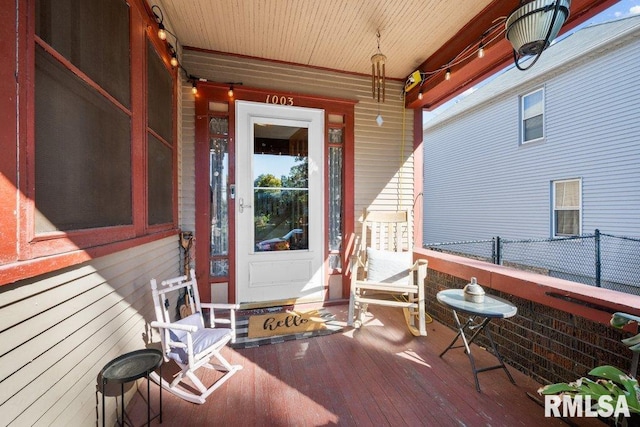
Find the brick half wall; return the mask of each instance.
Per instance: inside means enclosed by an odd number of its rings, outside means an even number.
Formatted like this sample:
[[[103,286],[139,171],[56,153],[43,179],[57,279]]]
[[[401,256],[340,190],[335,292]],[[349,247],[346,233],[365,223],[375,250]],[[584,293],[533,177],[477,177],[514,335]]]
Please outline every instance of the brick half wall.
[[[618,311],[639,315],[640,297],[558,279],[428,250],[414,250],[414,258],[426,258],[429,262],[429,269],[426,281],[427,311],[434,319],[452,328],[455,324],[451,310],[437,302],[436,293],[445,289],[461,289],[469,282],[471,277],[476,277],[487,293],[509,300],[518,307],[518,314],[510,319],[494,319],[489,325],[492,336],[506,362],[542,384],[573,381],[577,378],[586,375],[593,367],[601,365],[614,365],[628,372],[631,362],[632,352],[619,341],[638,332],[635,327],[628,327],[623,330],[615,329],[608,324],[612,313]],[[483,336],[479,336],[476,343],[490,349],[489,341]]]

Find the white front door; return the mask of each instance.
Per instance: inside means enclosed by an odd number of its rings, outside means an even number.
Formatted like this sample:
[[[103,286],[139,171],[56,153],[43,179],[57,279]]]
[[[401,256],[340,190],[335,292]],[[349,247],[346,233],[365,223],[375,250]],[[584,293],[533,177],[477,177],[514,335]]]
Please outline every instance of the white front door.
[[[324,298],[323,258],[324,240],[323,178],[324,174],[323,154],[324,114],[323,110],[241,101],[236,101],[236,108],[236,269],[237,302],[250,303],[287,300],[318,301]]]

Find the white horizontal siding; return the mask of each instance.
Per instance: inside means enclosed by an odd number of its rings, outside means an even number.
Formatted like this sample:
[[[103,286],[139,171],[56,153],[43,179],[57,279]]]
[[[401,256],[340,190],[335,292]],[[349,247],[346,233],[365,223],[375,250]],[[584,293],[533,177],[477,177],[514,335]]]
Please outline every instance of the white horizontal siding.
[[[178,177],[179,185],[179,225],[181,230],[195,232],[195,138],[195,105],[193,96],[191,90],[191,85],[183,85],[179,93],[180,97],[180,113],[181,121],[179,126],[180,130],[179,173]]]
[[[179,251],[175,236],[104,257],[42,277],[27,280],[0,288],[0,384],[0,412],[2,425],[87,425],[87,421],[95,422],[96,413],[101,413],[96,406],[97,377],[103,366],[111,359],[125,352],[145,347],[146,323],[154,318],[149,282],[152,277],[166,278],[177,275]],[[115,399],[109,398],[107,413],[115,416]]]

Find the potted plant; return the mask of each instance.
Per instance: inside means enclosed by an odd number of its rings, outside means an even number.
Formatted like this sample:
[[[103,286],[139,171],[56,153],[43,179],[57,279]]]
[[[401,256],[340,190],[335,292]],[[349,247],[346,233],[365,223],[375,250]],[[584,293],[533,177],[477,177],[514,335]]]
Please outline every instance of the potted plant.
[[[636,377],[640,347],[640,334],[621,340],[633,353],[631,376],[612,366],[607,365],[596,367],[587,374],[594,378],[582,377],[573,382],[549,384],[537,390],[540,395],[550,395],[560,397],[553,402],[559,407],[560,399],[569,399],[573,401],[572,409],[588,416],[612,417],[615,426],[632,426],[640,425],[640,387]],[[611,320],[611,325],[617,328],[621,328],[630,323],[640,323],[639,317],[623,313],[614,313]]]
[[[571,400],[579,400],[575,404],[587,406],[578,410],[580,414],[588,416],[598,416],[613,417],[615,425],[625,426],[636,425],[640,419],[640,387],[636,378],[632,378],[616,367],[606,365],[594,368],[588,373],[596,380],[586,377],[579,378],[574,382],[549,384],[537,390],[540,395],[568,396]]]

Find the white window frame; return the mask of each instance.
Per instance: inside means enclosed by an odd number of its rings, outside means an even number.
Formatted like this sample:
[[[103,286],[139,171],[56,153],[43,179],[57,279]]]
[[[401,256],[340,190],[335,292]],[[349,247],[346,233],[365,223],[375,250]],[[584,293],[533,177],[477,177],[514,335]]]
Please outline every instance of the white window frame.
[[[529,143],[543,140],[545,137],[545,94],[544,87],[542,87],[526,94],[521,96],[520,101],[520,143],[524,145]],[[525,140],[525,124],[526,120],[542,115],[542,136],[534,139]],[[541,112],[535,111],[536,114],[527,113],[525,110],[525,100],[528,98],[538,93],[542,93],[541,108]]]
[[[551,219],[552,237],[565,237],[578,236],[582,234],[582,178],[573,178],[569,179],[555,180],[551,182],[551,208],[552,212]],[[578,225],[576,234],[559,234],[556,225],[557,224],[556,215],[557,211],[572,211],[577,209],[578,213]],[[577,206],[572,205],[562,206],[556,206],[556,195],[558,184],[572,183],[573,182],[577,182],[578,186],[577,193]]]

